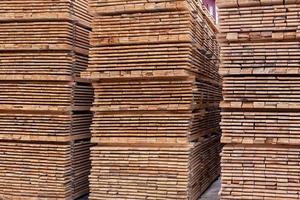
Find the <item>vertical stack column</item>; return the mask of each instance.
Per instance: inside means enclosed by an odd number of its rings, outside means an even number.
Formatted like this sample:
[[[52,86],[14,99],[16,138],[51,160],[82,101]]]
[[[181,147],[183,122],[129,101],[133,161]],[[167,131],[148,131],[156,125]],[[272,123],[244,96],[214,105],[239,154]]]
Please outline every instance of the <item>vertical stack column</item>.
[[[299,116],[300,101],[299,97],[300,50],[299,34],[300,20],[300,2],[284,0],[248,0],[228,1],[219,0],[218,5],[220,9],[220,22],[221,32],[220,36],[222,65],[221,72],[224,77],[223,93],[224,97],[221,128],[223,132],[222,142],[225,143],[222,159],[222,200],[265,199],[278,199],[293,200],[300,199],[300,133]]]
[[[90,200],[129,199],[187,199],[196,200],[219,174],[219,153],[220,149],[219,138],[219,103],[221,96],[220,78],[218,74],[218,47],[215,36],[217,30],[207,11],[197,1],[173,0],[118,1],[92,0],[90,4],[93,16],[89,67],[81,76],[91,79],[95,93],[95,98],[92,110],[94,114],[92,126],[92,142],[96,144],[91,151],[92,169],[90,177],[90,185],[91,189]]]
[[[88,40],[90,17],[87,12],[87,0],[33,0],[13,1],[0,1],[0,136],[0,199],[27,200],[39,199],[71,200],[88,193],[88,178],[90,167],[89,154],[90,140],[89,126],[92,118],[89,108],[92,103],[93,92],[88,82],[79,78],[79,73],[87,67],[89,42]]]

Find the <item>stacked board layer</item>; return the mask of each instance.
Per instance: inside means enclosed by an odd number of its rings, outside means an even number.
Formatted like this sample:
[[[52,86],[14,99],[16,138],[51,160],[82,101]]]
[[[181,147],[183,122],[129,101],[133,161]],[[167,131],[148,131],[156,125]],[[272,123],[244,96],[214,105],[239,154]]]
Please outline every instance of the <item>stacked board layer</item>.
[[[93,92],[89,82],[79,77],[80,72],[87,68],[88,58],[90,23],[91,18],[88,14],[88,6],[86,0],[47,0],[43,1],[35,0],[26,0],[22,1],[0,1],[0,8],[0,134],[0,199],[23,200],[73,200],[88,193],[88,176],[90,172],[89,154],[90,150],[90,134],[89,127],[93,116],[89,110],[93,100]]]
[[[278,0],[274,1],[268,0],[249,0],[227,1],[219,0],[218,4],[220,8],[220,26],[221,32],[219,38],[221,45],[221,53],[222,63],[220,69],[224,81],[223,88],[224,100],[221,104],[222,110],[222,118],[221,127],[223,132],[222,141],[226,145],[222,154],[222,200],[245,199],[259,200],[264,199],[275,199],[296,200],[300,199],[299,181],[300,177],[300,165],[299,108],[299,74],[300,64],[299,49],[300,1]]]
[[[213,22],[203,7],[195,1],[154,0],[150,2],[145,0],[139,1],[92,1],[90,3],[90,9],[93,16],[92,25],[90,57],[89,65],[86,71],[81,73],[82,77],[92,80],[94,92],[92,132],[92,143],[96,144],[91,150],[92,169],[90,177],[90,200],[129,199],[153,199],[157,200],[176,199],[183,199],[196,200],[219,175],[220,131],[219,127],[220,117],[219,103],[221,99],[220,77],[218,73],[218,64],[219,48],[215,37],[217,30]]]

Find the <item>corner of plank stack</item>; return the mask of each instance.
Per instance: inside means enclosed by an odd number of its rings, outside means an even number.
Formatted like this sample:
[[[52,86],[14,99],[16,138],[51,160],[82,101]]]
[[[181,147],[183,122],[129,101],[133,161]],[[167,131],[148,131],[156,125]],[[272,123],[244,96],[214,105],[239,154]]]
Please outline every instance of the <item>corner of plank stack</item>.
[[[300,78],[299,74],[300,70],[300,34],[299,30],[300,24],[300,0],[218,0],[220,20],[221,65],[220,70],[223,76],[223,88],[224,100],[221,104],[222,110],[222,119],[221,126],[223,134],[222,141],[225,145],[222,155],[222,200],[269,199],[300,200],[300,127],[299,123],[300,117],[299,111],[300,107],[299,92]]]
[[[219,49],[216,38],[217,28],[206,10],[197,1],[189,0],[154,0],[124,1],[90,0],[90,11],[93,16],[92,25],[90,59],[88,69],[82,73],[82,77],[92,80],[95,96],[92,110],[94,114],[92,126],[92,143],[96,144],[91,150],[92,169],[90,177],[90,200],[131,199],[150,199],[161,200],[166,199],[187,200],[196,200],[219,175],[220,167],[220,131],[219,127],[220,117],[219,104],[221,100],[221,79],[218,73],[219,55]]]
[[[89,110],[92,104],[93,92],[89,82],[80,78],[80,72],[87,68],[89,43],[88,37],[91,18],[88,14],[87,0],[1,0],[0,5],[0,137],[0,199],[7,200],[71,200],[88,193],[88,178],[90,167],[89,155],[90,141],[90,135],[89,126],[93,116]]]

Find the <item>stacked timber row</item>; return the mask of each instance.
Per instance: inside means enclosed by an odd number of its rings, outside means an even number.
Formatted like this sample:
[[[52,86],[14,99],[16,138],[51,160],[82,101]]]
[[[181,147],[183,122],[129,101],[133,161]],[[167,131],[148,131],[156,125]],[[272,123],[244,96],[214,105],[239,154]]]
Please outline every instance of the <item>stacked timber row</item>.
[[[86,0],[43,0],[28,0],[18,1],[0,1],[0,136],[0,199],[23,200],[43,199],[52,200],[72,200],[88,192],[88,178],[90,167],[89,155],[90,141],[89,127],[92,117],[89,108],[92,103],[93,94],[90,84],[79,77],[80,72],[87,68],[89,43],[88,39],[90,18],[87,13],[88,6]]]
[[[220,36],[222,65],[221,72],[224,77],[223,93],[224,97],[221,127],[223,131],[222,142],[226,144],[222,155],[222,200],[245,199],[259,200],[264,199],[275,199],[296,200],[300,199],[300,135],[299,116],[300,105],[299,92],[300,52],[299,32],[300,22],[300,1],[276,0],[245,0],[231,1],[219,0],[218,5],[220,9],[220,22],[221,32]]]
[[[196,200],[219,174],[220,131],[218,127],[220,119],[220,111],[218,107],[221,97],[220,77],[218,73],[218,47],[215,36],[217,29],[204,8],[195,1],[175,0],[166,0],[118,1],[92,0],[90,3],[93,16],[91,42],[90,60],[88,69],[82,73],[82,77],[91,79],[95,94],[95,98],[92,109],[94,116],[92,126],[92,142],[98,144],[91,149],[92,170],[90,176],[91,200],[128,199],[183,199]]]

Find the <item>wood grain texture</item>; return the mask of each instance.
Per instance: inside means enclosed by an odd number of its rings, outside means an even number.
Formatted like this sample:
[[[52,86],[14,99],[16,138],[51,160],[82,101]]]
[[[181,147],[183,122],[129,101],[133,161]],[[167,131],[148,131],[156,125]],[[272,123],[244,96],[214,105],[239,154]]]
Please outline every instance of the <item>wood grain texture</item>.
[[[175,199],[182,199],[196,200],[216,178],[219,173],[220,131],[219,127],[220,117],[219,103],[221,99],[221,79],[218,73],[218,67],[219,48],[216,38],[217,29],[207,12],[197,1],[168,0],[140,1],[116,1],[91,1],[91,11],[93,15],[92,26],[90,60],[87,70],[81,73],[82,77],[91,79],[95,94],[92,110],[94,114],[91,128],[92,136],[91,142],[96,144],[91,151],[92,169],[90,177],[90,200],[128,199],[154,199],[158,200]]]
[[[221,60],[220,71],[223,76],[223,92],[224,98],[221,103],[222,113],[221,128],[223,133],[222,141],[225,145],[222,155],[222,183],[221,200],[273,199],[299,200],[300,196],[298,187],[299,181],[299,139],[298,114],[300,106],[298,102],[298,88],[300,59],[298,55],[299,49],[299,22],[300,18],[299,11],[300,2],[296,0],[245,0],[223,1],[218,1],[220,9],[220,33],[219,38],[221,49]]]
[[[69,0],[31,0],[17,1],[0,1],[0,4],[0,136],[0,199],[7,200],[73,200],[88,193],[88,177],[90,169],[89,153],[90,143],[90,134],[89,127],[92,119],[92,115],[89,110],[93,100],[93,92],[90,83],[86,80],[79,78],[79,74],[87,68],[89,43],[88,37],[90,30],[89,26],[91,18],[88,13],[86,0],[73,1]]]

